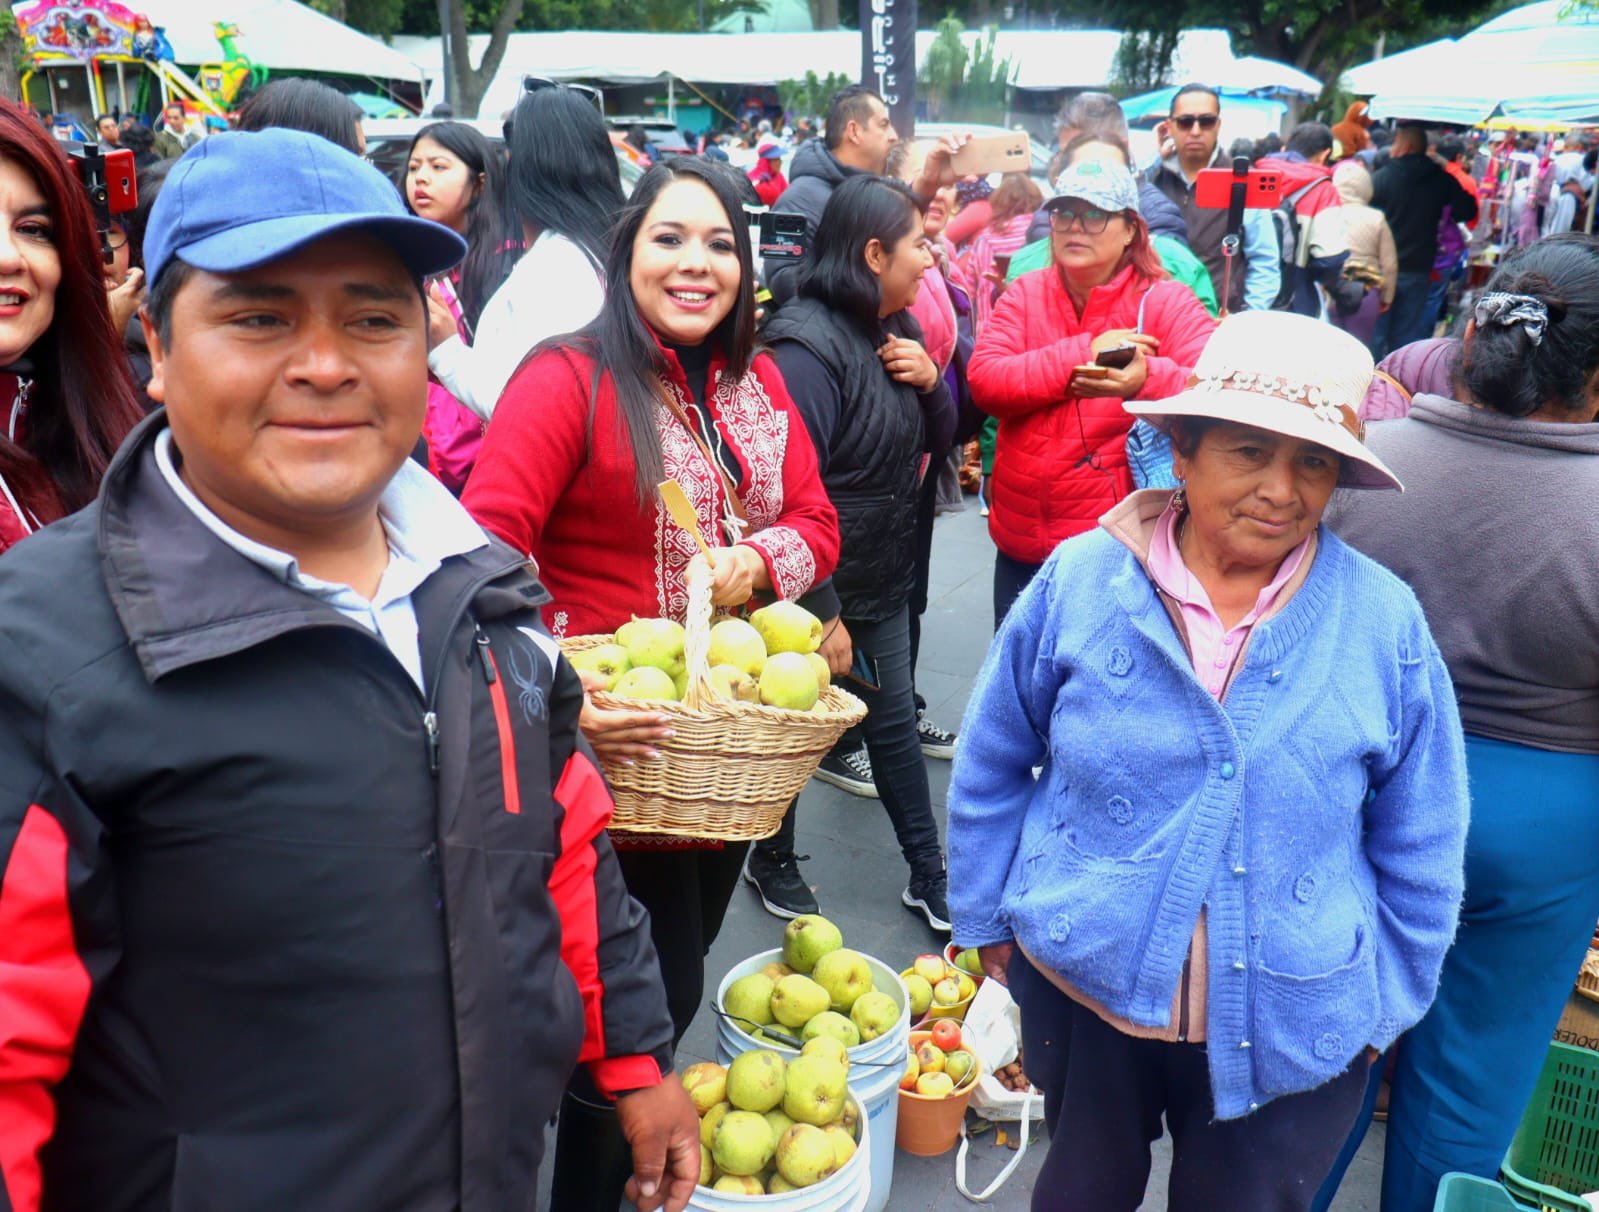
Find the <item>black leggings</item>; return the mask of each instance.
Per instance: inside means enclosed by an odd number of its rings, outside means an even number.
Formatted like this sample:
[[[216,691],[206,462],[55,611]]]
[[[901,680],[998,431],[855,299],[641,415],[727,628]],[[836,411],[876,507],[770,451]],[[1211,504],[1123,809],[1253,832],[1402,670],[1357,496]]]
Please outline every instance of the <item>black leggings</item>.
[[[618,857],[630,894],[649,912],[651,935],[657,952],[674,1027],[674,1049],[689,1027],[704,997],[704,960],[719,933],[748,849],[748,842],[728,842],[719,849],[682,848],[672,851],[618,850]]]

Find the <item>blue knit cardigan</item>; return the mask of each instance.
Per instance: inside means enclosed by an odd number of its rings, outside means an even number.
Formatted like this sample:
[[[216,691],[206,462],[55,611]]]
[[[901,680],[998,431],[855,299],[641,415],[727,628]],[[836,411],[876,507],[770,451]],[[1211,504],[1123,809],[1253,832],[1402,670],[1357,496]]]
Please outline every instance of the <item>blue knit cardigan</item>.
[[[1449,676],[1414,596],[1399,579],[1322,529],[1310,574],[1279,613],[1254,627],[1246,657],[1221,703],[1196,678],[1181,639],[1137,556],[1103,528],[1063,542],[1010,611],[984,665],[966,715],[949,798],[949,897],[960,947],[1019,941],[1030,955],[1116,1014],[1142,1025],[1165,1026],[1202,905],[1208,913],[1207,1052],[1216,1116],[1239,1118],[1275,1097],[1311,1089],[1340,1074],[1368,1044],[1382,1049],[1421,1018],[1433,999],[1461,900],[1468,801],[1462,735]]]

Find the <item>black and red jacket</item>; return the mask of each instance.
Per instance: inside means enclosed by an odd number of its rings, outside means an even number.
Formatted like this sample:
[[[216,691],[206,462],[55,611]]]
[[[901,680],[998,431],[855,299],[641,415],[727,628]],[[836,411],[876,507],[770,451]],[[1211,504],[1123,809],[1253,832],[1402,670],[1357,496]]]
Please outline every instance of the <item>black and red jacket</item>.
[[[218,541],[169,490],[152,458],[159,413],[125,443],[92,507],[32,538],[0,561],[0,961],[0,1209],[98,1212],[405,1209],[409,1212],[500,1212],[533,1207],[544,1129],[576,1062],[610,1093],[656,1084],[670,1065],[671,1023],[643,910],[629,898],[605,831],[612,801],[576,729],[582,690],[538,619],[545,592],[519,556],[497,542],[446,562],[414,595],[427,690],[425,696],[380,639]]]

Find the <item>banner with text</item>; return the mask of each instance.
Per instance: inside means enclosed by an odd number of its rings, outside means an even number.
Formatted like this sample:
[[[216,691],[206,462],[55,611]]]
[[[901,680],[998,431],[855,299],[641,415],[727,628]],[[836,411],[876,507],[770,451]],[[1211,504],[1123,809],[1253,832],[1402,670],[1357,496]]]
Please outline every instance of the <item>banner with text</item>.
[[[902,138],[909,139],[914,132],[915,110],[916,56],[915,36],[917,17],[917,0],[860,0],[860,25],[862,36],[862,83],[880,94],[886,103],[896,130]]]

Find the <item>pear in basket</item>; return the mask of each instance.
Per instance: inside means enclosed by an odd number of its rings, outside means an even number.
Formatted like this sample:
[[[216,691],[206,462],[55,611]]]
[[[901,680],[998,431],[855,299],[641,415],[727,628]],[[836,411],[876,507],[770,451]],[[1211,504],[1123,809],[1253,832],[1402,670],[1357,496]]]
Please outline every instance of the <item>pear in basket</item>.
[[[759,682],[760,700],[767,705],[797,711],[809,711],[817,702],[820,692],[815,673],[804,655],[791,652],[773,654],[767,661]]]
[[[569,658],[569,662],[576,670],[596,673],[605,678],[603,690],[612,691],[625,673],[633,666],[626,650],[618,644],[609,643],[574,653]]]
[[[677,701],[681,698],[671,677],[660,669],[647,665],[632,668],[619,679],[612,692],[618,696],[646,700]]]
[[[752,613],[750,622],[760,635],[769,654],[815,652],[820,646],[822,638],[822,623],[817,617],[795,603],[786,601],[779,601]]]
[[[759,689],[756,679],[743,670],[728,664],[716,664],[710,670],[710,679],[714,688],[723,700],[754,703],[759,702]]]
[[[645,619],[635,618],[617,630],[614,641],[626,650],[633,667],[650,666],[661,670],[675,680],[685,675],[685,632],[680,624],[670,619],[654,618]]]
[[[806,656],[817,679],[819,690],[827,690],[831,684],[831,672],[827,662],[819,653],[807,653]]]
[[[740,670],[753,678],[759,676],[767,658],[767,649],[761,634],[749,623],[739,618],[727,618],[718,622],[709,631],[708,664],[713,667],[727,665]]]

